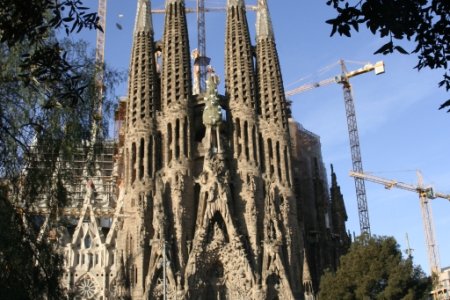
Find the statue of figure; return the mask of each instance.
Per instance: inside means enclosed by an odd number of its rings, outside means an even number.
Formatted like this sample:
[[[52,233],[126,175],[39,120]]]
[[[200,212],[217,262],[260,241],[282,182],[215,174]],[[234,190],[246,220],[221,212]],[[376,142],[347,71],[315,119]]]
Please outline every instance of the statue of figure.
[[[203,122],[205,126],[216,126],[220,124],[222,120],[222,109],[220,105],[218,100],[219,100],[217,87],[220,81],[218,76],[213,70],[209,72],[207,82],[207,87],[205,99],[205,106],[203,114]]]
[[[208,70],[208,78],[206,81],[207,88],[206,93],[207,97],[211,95],[217,95],[218,93],[217,87],[220,82],[220,79],[218,75],[217,75],[212,67],[209,67]]]
[[[164,222],[164,214],[163,199],[164,183],[161,175],[158,171],[156,174],[155,185],[155,191],[153,212],[154,216],[152,224],[154,231],[155,229],[155,234],[154,238],[158,239],[161,238],[162,230],[161,226],[163,226]]]
[[[220,81],[219,78],[212,68],[210,68],[208,73],[207,86],[206,94],[204,98],[205,102],[205,105],[202,117],[202,121],[206,128],[205,147],[212,153],[218,153],[222,151],[221,147],[220,134],[220,125],[222,122],[222,108],[219,103],[219,100],[217,87]]]
[[[193,93],[194,95],[198,95],[200,92],[200,66],[199,61],[200,53],[198,49],[194,49],[191,53],[191,57],[194,61],[193,70]]]
[[[217,200],[217,183],[215,182],[210,186],[209,190],[208,197],[207,201],[209,202],[213,202],[213,201]]]

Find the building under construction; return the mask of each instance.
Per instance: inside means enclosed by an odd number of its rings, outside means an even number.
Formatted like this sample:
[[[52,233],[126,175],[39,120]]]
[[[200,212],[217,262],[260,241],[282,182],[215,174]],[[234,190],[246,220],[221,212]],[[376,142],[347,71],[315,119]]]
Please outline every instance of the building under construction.
[[[265,0],[258,0],[256,44],[251,44],[244,0],[228,0],[226,10],[225,63],[225,95],[218,94],[219,77],[210,68],[204,88],[193,88],[190,52],[184,0],[166,0],[164,33],[161,41],[155,42],[149,0],[138,0],[129,73],[128,96],[120,102],[116,115],[118,138],[112,141],[97,141],[83,145],[68,159],[58,165],[69,170],[74,177],[64,183],[70,200],[60,219],[65,225],[55,228],[44,225],[42,231],[52,233],[65,257],[64,285],[81,299],[313,299],[318,287],[318,281],[325,268],[336,269],[339,257],[350,245],[345,226],[347,217],[344,202],[333,171],[330,190],[322,159],[319,137],[303,128],[291,119],[288,102],[285,97],[281,72],[268,8]],[[36,209],[42,213],[48,204],[44,200]],[[157,66],[156,53],[161,53],[163,63]],[[89,166],[91,173],[84,173]]]

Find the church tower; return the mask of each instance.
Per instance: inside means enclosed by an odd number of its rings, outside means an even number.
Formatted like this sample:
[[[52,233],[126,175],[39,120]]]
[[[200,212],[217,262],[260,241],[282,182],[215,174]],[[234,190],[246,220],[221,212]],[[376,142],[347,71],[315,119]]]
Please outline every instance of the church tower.
[[[277,276],[282,280],[288,279],[293,292],[298,293],[299,288],[297,279],[300,269],[302,242],[300,234],[300,226],[297,214],[297,202],[293,187],[291,156],[291,149],[289,136],[287,103],[284,92],[280,67],[271,20],[266,0],[258,0],[257,20],[256,53],[259,105],[258,112],[260,131],[259,137],[262,161],[261,168],[264,174],[265,188],[265,219],[263,267],[263,273],[266,277],[267,285],[269,276]],[[268,271],[274,268],[266,263],[272,260],[273,251],[278,252],[276,256],[286,267],[284,275],[278,267],[278,274]]]
[[[253,48],[251,44],[246,14],[245,4],[243,0],[228,0],[227,5],[225,46],[225,84],[226,96],[229,109],[229,125],[233,136],[230,140],[231,162],[231,170],[233,178],[237,178],[232,184],[234,203],[236,210],[236,216],[239,220],[239,228],[248,247],[252,265],[256,268],[260,268],[261,261],[258,259],[260,255],[260,244],[262,236],[263,208],[263,200],[261,170],[260,166],[261,160],[258,142],[257,107],[258,107],[255,68],[253,60]]]
[[[256,45],[251,42],[244,0],[228,0],[226,10],[224,95],[218,94],[219,76],[210,67],[205,92],[194,95],[192,91],[190,52],[184,0],[166,0],[163,39],[154,42],[149,0],[138,0],[138,6],[130,66],[128,98],[126,102],[125,143],[120,151],[124,167],[121,186],[123,197],[119,205],[116,259],[116,296],[143,299],[302,299],[304,292],[302,274],[310,274],[305,265],[302,207],[296,188],[289,128],[289,117],[273,30],[266,0],[258,0]],[[161,66],[156,60],[161,55]]]
[[[322,158],[319,137],[291,119],[284,91],[279,60],[267,0],[259,0],[256,18],[256,39],[252,42],[244,0],[227,0],[225,30],[224,95],[219,94],[220,76],[209,66],[205,91],[192,91],[191,64],[185,0],[165,0],[164,30],[161,41],[155,41],[150,0],[137,0],[137,8],[128,78],[128,95],[121,100],[116,116],[119,137],[114,141],[102,140],[92,145],[86,141],[76,148],[73,157],[60,156],[60,163],[69,174],[60,182],[67,189],[68,203],[61,211],[61,222],[57,228],[50,228],[45,220],[39,234],[42,238],[47,231],[53,240],[57,240],[64,257],[64,274],[62,282],[70,293],[81,299],[256,299],[313,299],[325,267],[336,271],[340,256],[346,252],[351,242],[345,227],[347,216],[342,195],[333,168],[330,192]],[[33,209],[42,214],[36,221],[48,219],[47,194]],[[88,177],[82,171],[94,164],[96,172]]]
[[[155,53],[153,37],[153,28],[150,11],[150,3],[145,0],[138,0],[128,81],[128,93],[125,132],[125,141],[122,153],[124,160],[124,170],[122,187],[124,194],[121,214],[123,217],[117,239],[116,261],[121,264],[122,276],[128,295],[137,299],[144,293],[146,276],[150,252],[149,246],[149,239],[153,234],[153,229],[151,225],[153,200],[155,192],[154,181],[156,169],[158,168],[160,147],[158,134],[156,125],[157,111],[160,105],[160,96],[155,61]]]

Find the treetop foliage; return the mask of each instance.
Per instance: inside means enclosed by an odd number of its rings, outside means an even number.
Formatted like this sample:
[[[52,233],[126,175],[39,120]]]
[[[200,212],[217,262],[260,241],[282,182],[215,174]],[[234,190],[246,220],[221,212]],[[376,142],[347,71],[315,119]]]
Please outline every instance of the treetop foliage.
[[[0,42],[12,46],[27,39],[31,43],[40,43],[47,37],[48,32],[63,27],[66,33],[79,32],[84,28],[95,29],[101,29],[98,22],[99,18],[95,12],[89,12],[87,7],[83,6],[82,0],[66,0],[62,1],[56,0],[23,0],[19,1],[13,0],[2,0],[0,3]]]
[[[67,35],[81,30],[85,28],[102,30],[99,26],[99,18],[95,12],[89,12],[88,8],[84,6],[82,0],[1,0],[0,5],[0,44],[7,48],[12,49],[19,44],[27,43],[29,48],[21,53],[20,70],[19,79],[36,90],[51,94],[60,99],[71,99],[71,105],[75,105],[81,100],[80,95],[85,87],[77,84],[79,77],[74,73],[63,48],[54,36],[57,30],[64,29]],[[64,93],[61,92],[61,85],[64,85]]]
[[[347,254],[341,257],[339,267],[336,273],[328,271],[321,277],[319,298],[323,300],[332,299],[426,299],[427,291],[431,283],[425,276],[419,267],[414,266],[411,258],[404,259],[397,243],[393,237],[376,237],[361,236],[354,241]]]
[[[437,84],[450,92],[450,1],[446,0],[398,0],[394,1],[376,0],[362,0],[358,1],[338,0],[327,0],[326,4],[333,7],[337,13],[336,18],[325,21],[332,26],[331,35],[338,34],[350,37],[352,30],[359,31],[360,24],[365,24],[372,34],[378,35],[382,38],[388,38],[388,42],[378,49],[374,54],[389,54],[396,52],[403,54],[415,53],[418,57],[418,62],[415,68],[419,70],[423,68],[438,69],[444,69],[443,80]],[[415,46],[408,52],[396,42],[405,39],[413,42]],[[450,108],[450,99],[442,104],[439,109]]]

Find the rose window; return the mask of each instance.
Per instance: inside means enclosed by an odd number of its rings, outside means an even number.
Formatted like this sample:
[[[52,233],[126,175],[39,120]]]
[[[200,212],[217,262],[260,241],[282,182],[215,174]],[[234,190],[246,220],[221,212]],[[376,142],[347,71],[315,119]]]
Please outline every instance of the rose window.
[[[88,278],[84,278],[80,280],[77,286],[79,295],[84,299],[90,299],[94,297],[96,293],[96,286],[92,279]]]

